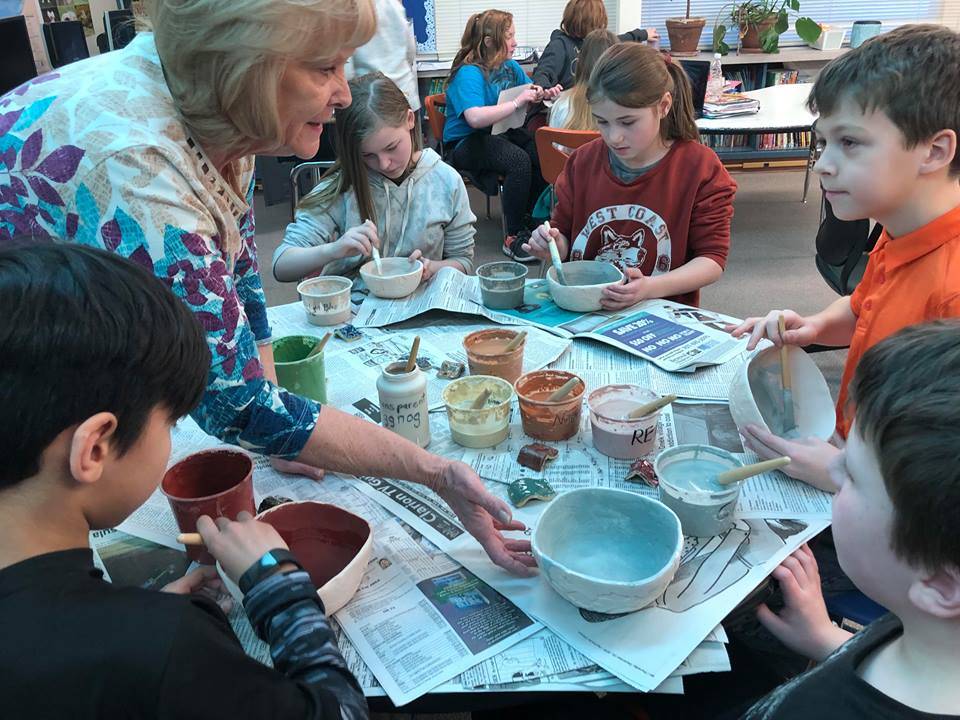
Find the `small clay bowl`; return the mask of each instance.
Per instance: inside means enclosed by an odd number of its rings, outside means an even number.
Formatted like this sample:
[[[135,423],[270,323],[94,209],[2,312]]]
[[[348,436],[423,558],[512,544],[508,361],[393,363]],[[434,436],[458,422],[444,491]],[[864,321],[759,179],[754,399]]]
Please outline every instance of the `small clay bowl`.
[[[625,275],[616,267],[608,262],[598,261],[575,261],[562,264],[566,285],[559,284],[555,268],[551,266],[546,275],[551,296],[558,306],[569,311],[578,312],[593,312],[601,309],[601,298],[603,289],[610,286],[622,284]]]
[[[494,447],[508,436],[511,411],[511,402],[514,394],[513,385],[499,377],[480,375],[472,375],[455,380],[444,388],[442,395],[447,410],[448,420],[453,440],[463,447],[476,448]],[[489,390],[490,394],[486,404],[481,409],[472,409],[472,403],[484,390]]]
[[[373,549],[373,533],[367,521],[337,506],[313,501],[301,501],[281,504],[257,515],[256,519],[273,526],[311,577],[328,616],[332,615],[349,602],[362,580]],[[244,598],[238,587],[227,577],[218,564],[218,570],[228,589],[239,602]]]
[[[423,271],[423,263],[419,260],[411,261],[401,257],[390,257],[381,259],[382,274],[377,272],[375,261],[370,261],[361,266],[359,273],[367,288],[377,297],[394,299],[405,297],[415,291],[419,286]]]
[[[577,607],[600,613],[626,613],[644,608],[662,594],[677,572],[684,540],[679,519],[670,509],[657,501],[629,491],[604,488],[583,488],[560,494],[543,511],[532,537],[532,550],[542,574],[559,594]]]
[[[324,276],[305,280],[298,284],[297,289],[299,293],[307,315],[308,322],[315,325],[326,326],[344,323],[350,320],[351,315],[350,296],[353,281],[347,278],[335,276]]]
[[[521,375],[513,386],[517,392],[523,430],[529,436],[540,440],[553,441],[565,440],[574,436],[579,428],[586,383],[573,373],[559,370],[540,370]],[[561,400],[551,401],[546,398],[576,376],[581,382]]]
[[[770,347],[748,357],[734,375],[729,388],[729,408],[736,425],[742,432],[747,424],[755,424],[781,437],[785,432],[783,414],[782,383],[779,348]],[[788,346],[788,360],[791,372],[795,419],[797,423],[796,435],[803,437],[815,437],[828,441],[834,433],[836,421],[835,407],[825,379],[817,366],[805,351],[795,346]]]

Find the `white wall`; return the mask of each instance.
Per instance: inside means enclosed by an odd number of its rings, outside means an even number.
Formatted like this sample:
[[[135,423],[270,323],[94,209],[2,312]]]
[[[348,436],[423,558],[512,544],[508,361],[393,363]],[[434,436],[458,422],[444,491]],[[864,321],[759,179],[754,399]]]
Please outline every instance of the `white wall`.
[[[619,6],[619,11],[617,17],[617,33],[623,33],[638,28],[644,27],[641,18],[641,10],[642,4],[641,0],[618,0]],[[683,4],[683,0],[673,0],[679,4]]]

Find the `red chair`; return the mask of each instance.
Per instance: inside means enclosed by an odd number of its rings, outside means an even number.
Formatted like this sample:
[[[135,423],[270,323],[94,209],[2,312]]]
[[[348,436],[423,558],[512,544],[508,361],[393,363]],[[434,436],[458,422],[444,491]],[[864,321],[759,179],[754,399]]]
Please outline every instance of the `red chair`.
[[[583,131],[563,129],[548,127],[542,127],[536,130],[535,140],[541,167],[541,172],[544,178],[549,184],[554,185],[559,177],[570,154],[561,147],[572,150],[600,137],[600,133],[596,131]]]

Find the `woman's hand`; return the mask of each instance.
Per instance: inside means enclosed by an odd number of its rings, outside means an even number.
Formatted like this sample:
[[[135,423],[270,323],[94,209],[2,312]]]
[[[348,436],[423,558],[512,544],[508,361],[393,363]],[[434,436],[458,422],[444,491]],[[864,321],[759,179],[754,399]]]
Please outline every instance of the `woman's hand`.
[[[784,601],[784,608],[777,615],[765,604],[757,607],[758,621],[790,649],[818,662],[822,661],[847,640],[851,634],[833,625],[829,618],[823,597],[818,568],[814,555],[805,543],[773,571],[772,575],[779,583]]]
[[[820,331],[820,325],[811,318],[804,317],[791,310],[772,310],[764,317],[750,317],[730,332],[734,338],[739,338],[749,332],[751,337],[745,349],[754,350],[761,339],[765,337],[772,341],[778,347],[785,344],[804,346],[815,342]],[[779,332],[778,324],[781,313],[785,320],[785,331],[783,335]]]
[[[530,552],[530,542],[526,540],[516,540],[503,537],[501,530],[525,530],[524,524],[513,519],[509,507],[501,500],[489,493],[473,469],[461,462],[453,461],[445,467],[434,489],[454,511],[465,527],[477,540],[494,563],[514,575],[526,577],[534,574],[535,561]]]
[[[408,260],[412,262],[418,260],[423,264],[423,271],[421,279],[421,284],[429,282],[438,270],[437,264],[428,258],[424,257],[420,249],[416,249],[408,256]]]
[[[175,594],[202,594],[214,600],[225,614],[229,613],[233,606],[233,600],[227,591],[214,566],[207,565],[199,567],[180,578],[165,585],[160,591]]]
[[[268,551],[279,548],[286,549],[287,545],[274,527],[268,524],[256,521],[249,512],[244,511],[238,514],[236,522],[219,516],[215,521],[205,515],[200,517],[197,522],[197,530],[201,536],[208,550],[218,562],[231,580],[238,582],[241,575],[262,557]],[[295,569],[294,565],[287,565],[285,569]],[[280,565],[277,570],[283,570],[286,566]]]
[[[830,471],[831,465],[841,451],[838,447],[815,437],[810,437],[793,440],[784,439],[756,425],[746,425],[742,434],[745,446],[753,451],[763,460],[786,456],[791,458],[790,464],[781,469],[786,474],[827,492],[836,492],[837,488]]]
[[[637,268],[627,267],[624,272],[626,280],[625,284],[609,286],[603,289],[601,297],[601,304],[604,309],[611,310],[617,310],[629,307],[641,301],[651,297],[651,279],[643,274],[641,270]]]
[[[301,475],[318,481],[323,479],[325,475],[325,470],[321,468],[294,460],[286,460],[282,458],[271,456],[270,460],[272,468],[283,474]]]
[[[336,258],[343,258],[357,255],[366,256],[372,255],[372,246],[380,247],[380,241],[376,226],[368,220],[362,224],[348,229],[330,246],[332,255]]]
[[[567,254],[567,240],[556,228],[552,228],[545,222],[533,230],[527,243],[522,244],[522,248],[527,252],[541,260],[549,264],[551,260],[549,249],[549,239],[552,238],[556,243],[558,252],[561,258],[565,258]]]

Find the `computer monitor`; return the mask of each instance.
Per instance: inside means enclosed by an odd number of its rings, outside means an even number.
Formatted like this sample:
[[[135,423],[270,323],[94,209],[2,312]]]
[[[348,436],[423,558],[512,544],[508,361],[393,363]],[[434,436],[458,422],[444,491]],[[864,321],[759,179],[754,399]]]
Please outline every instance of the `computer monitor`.
[[[52,66],[59,67],[75,61],[89,57],[89,52],[82,22],[78,21],[62,21],[43,24],[44,37]]]
[[[681,65],[687,73],[691,83],[692,89],[692,96],[695,116],[699,119],[702,115],[707,82],[709,74],[710,62],[698,61],[680,60]]]
[[[109,50],[115,50],[125,47],[136,35],[133,12],[129,10],[113,10],[104,12],[104,24]]]
[[[8,17],[0,20],[0,48],[2,48],[3,60],[0,64],[0,96],[38,75],[31,47],[26,22],[23,16]]]

